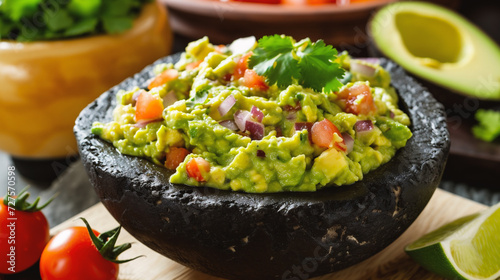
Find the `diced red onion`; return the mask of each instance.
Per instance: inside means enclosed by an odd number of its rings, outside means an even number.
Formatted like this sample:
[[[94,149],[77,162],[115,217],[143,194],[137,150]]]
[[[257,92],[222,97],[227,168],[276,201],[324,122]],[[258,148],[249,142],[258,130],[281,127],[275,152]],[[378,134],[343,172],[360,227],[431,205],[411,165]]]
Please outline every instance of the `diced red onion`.
[[[379,65],[380,63],[380,58],[374,57],[366,57],[362,58],[356,58],[356,60],[359,60],[367,62],[373,64]]]
[[[310,142],[312,143],[312,132],[311,134],[312,127],[314,123],[310,122],[296,122],[294,126],[296,132],[297,131],[302,131],[303,129],[307,129],[308,133],[308,137]]]
[[[354,144],[354,140],[349,133],[345,132],[341,134],[344,140],[345,146],[346,144],[347,153],[350,153],[353,149]]]
[[[218,110],[220,114],[222,117],[226,115],[235,104],[236,102],[236,100],[233,95],[229,95],[220,105],[218,108]]]
[[[360,120],[355,123],[354,127],[357,133],[369,132],[370,131],[374,129],[373,124],[371,120]]]
[[[220,121],[219,124],[225,127],[234,131],[238,130],[238,126],[236,124],[233,120],[223,120],[225,121]]]
[[[363,75],[361,76],[370,77],[374,77],[376,73],[376,69],[373,67],[369,65],[362,64],[355,60],[351,60],[351,65],[350,69],[352,73],[357,73]]]
[[[296,106],[286,105],[283,107],[284,111],[291,112],[295,112],[301,110],[301,106],[299,102],[297,102]]]
[[[163,98],[163,103],[164,107],[167,107],[175,103],[178,99],[174,91],[169,91]]]
[[[393,111],[390,111],[390,118],[394,119],[395,115]]]
[[[260,109],[255,106],[252,106],[251,111],[252,116],[259,122],[263,122],[262,121],[264,117],[264,115],[263,113]]]
[[[147,126],[145,125],[152,123],[164,120],[161,118],[159,119],[145,120],[141,120],[137,122],[137,123],[133,125],[138,128],[143,128]]]
[[[312,122],[296,122],[294,126],[296,131],[300,131],[304,129],[307,129],[309,133],[311,131],[313,124]]]
[[[251,117],[251,113],[245,110],[239,110],[235,112],[234,116],[234,120],[236,124],[241,131],[245,131],[246,127],[246,123]]]
[[[139,90],[135,92],[134,93],[132,96],[132,100],[134,104],[135,104],[139,96],[143,91],[144,93],[144,90]]]
[[[286,117],[287,120],[291,121],[295,121],[297,117],[297,113],[292,111],[293,112],[288,113]]]
[[[246,123],[246,130],[250,132],[251,138],[254,140],[260,140],[263,138],[264,134],[264,126],[262,123],[251,120],[247,120]]]
[[[258,157],[265,158],[266,156],[265,152],[262,150],[257,150],[257,153],[256,154]]]

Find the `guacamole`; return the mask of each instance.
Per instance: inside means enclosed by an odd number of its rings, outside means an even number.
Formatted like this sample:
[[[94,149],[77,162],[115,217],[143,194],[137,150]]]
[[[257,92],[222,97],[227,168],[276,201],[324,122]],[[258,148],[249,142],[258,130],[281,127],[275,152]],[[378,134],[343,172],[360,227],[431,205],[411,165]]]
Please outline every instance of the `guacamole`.
[[[251,38],[236,41],[228,46],[214,46],[206,37],[190,43],[177,63],[156,65],[156,77],[151,80],[147,89],[136,88],[118,91],[113,121],[106,123],[93,123],[92,133],[113,144],[121,153],[146,158],[175,171],[170,178],[171,183],[195,186],[206,186],[220,189],[256,193],[294,191],[315,191],[324,187],[348,185],[363,179],[364,175],[390,160],[411,136],[409,117],[398,108],[398,97],[390,82],[390,75],[377,64],[352,59],[346,52],[328,62],[343,68],[338,90],[330,92],[314,90],[292,78],[290,84],[270,83],[271,78],[260,75],[249,66],[254,54],[259,54],[257,41]],[[353,63],[360,64],[372,71],[349,71]],[[303,50],[314,43],[299,41]],[[277,62],[272,60],[269,67],[276,67]]]

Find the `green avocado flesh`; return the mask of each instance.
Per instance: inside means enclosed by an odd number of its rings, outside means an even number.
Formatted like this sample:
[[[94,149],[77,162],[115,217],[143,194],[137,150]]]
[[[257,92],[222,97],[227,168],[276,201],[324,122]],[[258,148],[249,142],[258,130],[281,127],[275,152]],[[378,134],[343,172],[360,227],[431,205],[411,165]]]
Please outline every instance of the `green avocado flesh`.
[[[137,88],[120,90],[117,95],[117,103],[111,123],[93,123],[92,132],[111,143],[123,154],[148,158],[158,164],[168,167],[173,154],[182,149],[190,154],[181,158],[169,182],[193,186],[206,186],[220,189],[256,193],[292,191],[315,191],[323,187],[347,185],[363,179],[364,175],[390,160],[412,135],[409,127],[410,119],[398,106],[398,96],[390,84],[390,75],[379,65],[352,59],[346,52],[333,59],[347,71],[338,91],[329,93],[315,91],[293,82],[288,86],[267,85],[260,87],[251,84],[252,78],[246,72],[241,78],[237,76],[243,55],[256,48],[256,41],[243,51],[235,50],[236,42],[228,47],[215,46],[205,37],[189,44],[177,64],[156,64],[155,72],[158,76],[174,73],[173,77],[158,85],[151,82],[147,90]],[[142,111],[142,98],[147,95],[159,102],[163,102],[163,112],[160,118],[143,123],[136,121]],[[360,73],[349,70],[354,61],[373,71]],[[248,114],[244,126],[238,125],[242,112]],[[264,130],[254,129],[252,125]]]
[[[458,93],[483,99],[500,100],[500,49],[493,40],[464,18],[454,12],[431,3],[410,1],[394,3],[383,8],[375,14],[369,25],[369,31],[373,41],[378,49],[386,56],[401,65],[408,71],[431,82]]]

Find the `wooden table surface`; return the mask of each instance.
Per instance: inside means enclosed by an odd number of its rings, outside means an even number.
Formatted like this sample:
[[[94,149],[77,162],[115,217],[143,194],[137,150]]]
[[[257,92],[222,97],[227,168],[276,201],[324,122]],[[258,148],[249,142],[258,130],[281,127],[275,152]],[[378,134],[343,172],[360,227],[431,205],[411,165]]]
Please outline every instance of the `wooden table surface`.
[[[315,278],[317,280],[349,279],[353,280],[382,279],[386,280],[407,279],[425,279],[429,280],[441,278],[423,269],[404,253],[404,247],[424,234],[446,223],[463,216],[485,209],[486,206],[439,189],[437,189],[430,202],[418,218],[404,234],[388,247],[374,256],[354,266],[338,272]],[[221,278],[212,277],[188,268],[158,254],[140,243],[127,232],[123,230],[117,244],[128,242],[133,242],[132,248],[121,255],[119,259],[125,259],[140,255],[146,256],[120,266],[119,280],[212,280]],[[76,225],[84,225],[77,217],[85,217],[95,229],[102,232],[110,229],[118,225],[102,204],[98,203],[94,206],[52,229],[50,233],[54,234],[68,227]]]

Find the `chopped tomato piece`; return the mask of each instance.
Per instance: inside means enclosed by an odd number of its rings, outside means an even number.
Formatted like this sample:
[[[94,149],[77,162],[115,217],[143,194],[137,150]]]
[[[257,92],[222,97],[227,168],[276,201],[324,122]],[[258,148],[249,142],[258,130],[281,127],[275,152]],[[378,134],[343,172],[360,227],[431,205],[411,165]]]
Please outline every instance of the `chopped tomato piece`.
[[[178,75],[178,71],[174,69],[167,69],[155,77],[150,83],[148,87],[150,90],[156,87],[161,86],[168,82],[172,80],[177,79]]]
[[[265,81],[265,77],[258,75],[255,71],[251,69],[247,69],[244,74],[244,80],[243,85],[247,87],[252,88],[258,89],[264,91],[268,89],[269,88]]]
[[[188,161],[186,168],[187,172],[189,176],[189,177],[193,178],[199,182],[206,182],[206,177],[205,179],[206,173],[210,172],[210,163],[204,159],[199,157],[195,158],[193,158]]]
[[[323,119],[323,120],[314,124],[311,129],[312,138],[312,142],[320,147],[325,148],[329,148],[335,146],[339,150],[346,151],[346,146],[343,138],[341,133],[335,125],[327,119]]]
[[[228,50],[227,49],[226,45],[220,44],[222,45],[219,45],[215,47],[215,51],[219,53],[224,53]]]
[[[252,52],[249,52],[241,57],[238,61],[236,65],[234,75],[234,79],[239,79],[243,77],[245,73],[245,72],[248,68],[248,59],[252,54]]]
[[[203,61],[204,60],[200,60],[198,61],[197,61],[190,63],[186,65],[186,70],[192,70],[198,67]]]
[[[338,93],[338,97],[346,112],[355,114],[356,115],[362,114],[367,115],[376,111],[376,109],[371,92],[370,88],[365,84],[358,84],[351,87],[345,89]]]
[[[150,93],[143,90],[137,98],[136,107],[136,112],[135,114],[136,122],[143,120],[153,120],[162,118],[162,113],[164,109],[163,102],[158,96],[154,96]]]
[[[175,147],[171,147],[169,152],[168,152],[166,156],[165,167],[169,169],[176,169],[179,165],[179,164],[183,162],[186,156],[190,153],[187,149],[183,148]]]
[[[241,57],[238,62],[235,68],[235,71],[233,75],[235,79],[239,79],[243,77],[243,85],[250,88],[255,88],[263,91],[269,88],[265,81],[265,79],[263,76],[259,76],[254,70],[248,68],[248,58],[253,54],[250,52]]]

